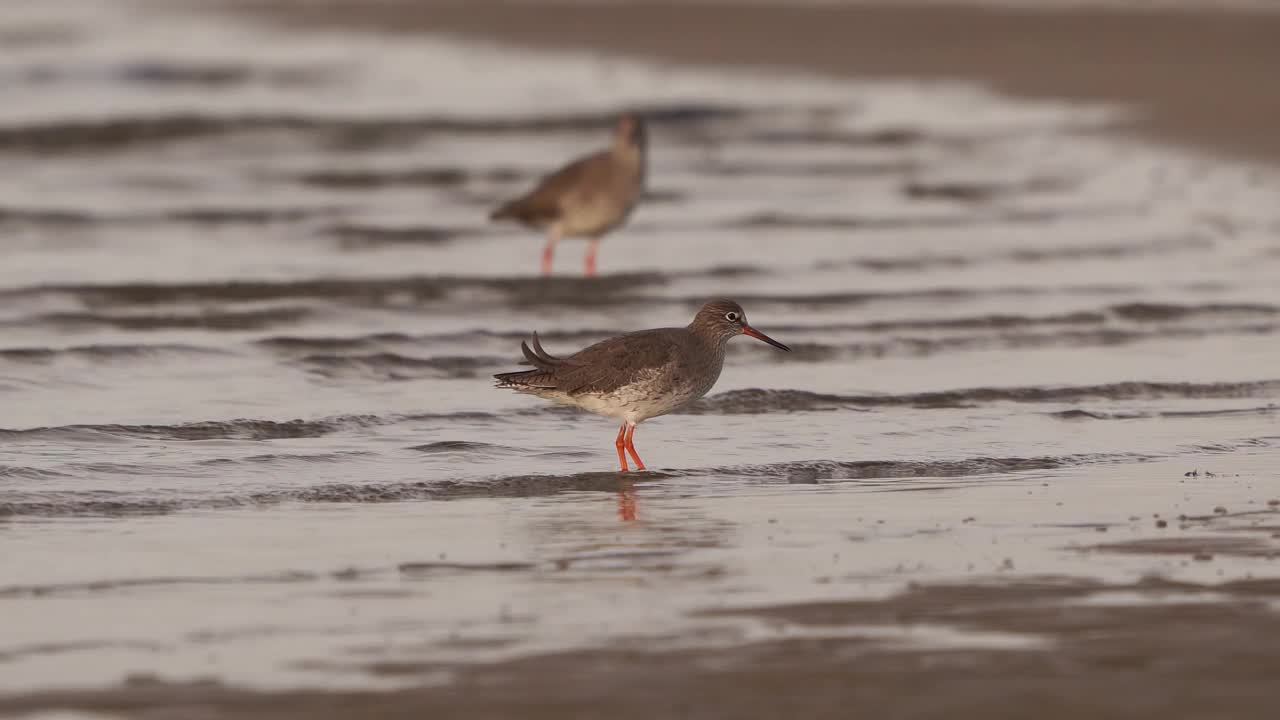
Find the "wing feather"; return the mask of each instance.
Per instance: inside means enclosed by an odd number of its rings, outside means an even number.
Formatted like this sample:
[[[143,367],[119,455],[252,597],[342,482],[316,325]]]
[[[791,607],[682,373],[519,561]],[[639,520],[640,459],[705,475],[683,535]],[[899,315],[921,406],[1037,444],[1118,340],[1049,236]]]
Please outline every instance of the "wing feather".
[[[501,386],[555,390],[571,395],[612,392],[651,371],[657,370],[670,364],[679,351],[680,330],[665,328],[638,332],[606,339],[565,358],[558,358],[546,352],[535,333],[530,344],[522,341],[521,349],[527,364],[534,366],[532,370],[494,375]]]
[[[655,370],[668,364],[677,348],[675,333],[671,328],[637,332],[612,338],[599,342],[565,359],[557,372],[558,388],[572,395],[591,393],[609,393],[629,383],[647,371]]]
[[[503,204],[490,215],[491,220],[514,219],[525,224],[535,224],[554,221],[560,218],[565,198],[580,190],[584,186],[591,186],[601,167],[608,165],[608,151],[602,151],[578,159],[543,177],[529,193]]]

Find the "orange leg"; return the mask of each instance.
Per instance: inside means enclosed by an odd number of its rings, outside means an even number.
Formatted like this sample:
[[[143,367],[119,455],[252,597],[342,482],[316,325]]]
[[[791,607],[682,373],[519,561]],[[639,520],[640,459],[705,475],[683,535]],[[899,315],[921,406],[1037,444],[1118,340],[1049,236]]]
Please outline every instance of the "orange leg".
[[[637,466],[637,470],[642,471],[646,469],[644,464],[638,455],[633,443],[633,437],[635,432],[636,426],[632,424],[627,427],[627,432],[625,438],[625,448]]]
[[[596,260],[600,238],[590,238],[585,258],[585,265],[584,272],[585,276],[592,277],[596,275],[596,269],[597,265]]]
[[[557,223],[552,225],[549,229],[546,243],[543,250],[541,264],[541,270],[543,275],[550,275],[552,271],[552,261],[556,244],[561,236],[561,226]]]
[[[617,436],[615,443],[620,464],[620,472],[628,472],[628,468],[626,456],[624,450],[626,447],[626,440],[625,435],[628,427],[625,422],[621,427]]]

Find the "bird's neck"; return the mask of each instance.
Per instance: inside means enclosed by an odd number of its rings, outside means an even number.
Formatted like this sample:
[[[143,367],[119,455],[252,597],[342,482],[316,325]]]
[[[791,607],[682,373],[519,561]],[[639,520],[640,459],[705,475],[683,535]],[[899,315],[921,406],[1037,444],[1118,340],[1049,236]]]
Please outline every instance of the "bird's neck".
[[[716,333],[710,333],[695,323],[688,325],[688,330],[695,341],[718,356],[723,357],[726,351],[727,344],[731,337]]]
[[[637,144],[627,141],[620,141],[614,143],[611,149],[612,155],[622,161],[634,166],[638,166],[643,167],[646,157],[646,147],[642,144]]]

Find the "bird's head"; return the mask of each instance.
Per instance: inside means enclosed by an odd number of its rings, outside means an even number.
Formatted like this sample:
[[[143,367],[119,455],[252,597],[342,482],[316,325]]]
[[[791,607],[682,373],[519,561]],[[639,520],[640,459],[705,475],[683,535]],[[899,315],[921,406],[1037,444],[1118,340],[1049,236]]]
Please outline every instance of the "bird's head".
[[[643,118],[639,114],[629,113],[620,117],[615,127],[614,140],[615,147],[624,148],[632,148],[644,150],[647,144],[647,133]]]
[[[789,347],[769,337],[751,326],[748,321],[745,312],[737,302],[725,299],[714,299],[704,304],[695,316],[690,326],[695,331],[718,342],[725,342],[738,335],[746,335],[762,341],[784,351],[790,351]]]

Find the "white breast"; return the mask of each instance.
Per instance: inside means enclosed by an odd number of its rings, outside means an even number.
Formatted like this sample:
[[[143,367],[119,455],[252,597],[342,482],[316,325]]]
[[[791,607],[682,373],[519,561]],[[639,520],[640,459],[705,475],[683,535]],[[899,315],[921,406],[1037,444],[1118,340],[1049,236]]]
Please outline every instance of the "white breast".
[[[635,423],[672,412],[705,395],[718,379],[719,367],[712,374],[693,377],[687,373],[678,373],[673,363],[651,370],[639,377],[635,381],[608,393],[586,394],[573,397],[573,404],[591,412]]]

